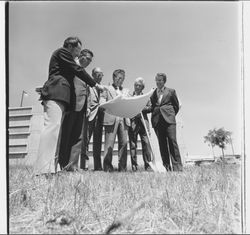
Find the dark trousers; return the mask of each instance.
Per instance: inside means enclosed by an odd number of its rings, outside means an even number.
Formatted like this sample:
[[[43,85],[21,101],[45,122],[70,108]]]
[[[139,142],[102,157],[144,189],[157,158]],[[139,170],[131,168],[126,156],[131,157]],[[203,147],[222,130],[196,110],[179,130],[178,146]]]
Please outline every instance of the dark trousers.
[[[65,114],[65,116],[62,124],[61,135],[61,140],[59,150],[59,159],[58,161],[60,165],[61,169],[62,169],[67,166],[67,170],[72,170],[78,167],[78,162],[81,151],[81,144],[83,136],[84,128],[83,128],[86,118],[86,102],[82,110],[78,112],[76,111],[71,111]]]
[[[145,169],[148,169],[149,165],[148,162],[151,161],[151,151],[148,137],[144,126],[141,119],[139,118],[135,118],[137,119],[131,120],[131,126],[130,126],[128,131],[130,147],[130,151],[131,159],[132,169],[137,169],[138,164],[137,163],[137,143],[138,135],[140,136],[142,147],[142,152],[143,156],[144,164]]]
[[[161,155],[163,163],[167,170],[180,171],[181,171],[183,167],[182,166],[181,158],[176,138],[176,124],[169,124],[165,121],[163,117],[161,116],[158,124],[155,129],[154,129],[158,139],[160,150]],[[171,166],[170,161],[171,159],[173,169],[171,169]]]
[[[113,153],[113,149],[115,141],[116,135],[118,136],[118,170],[121,171],[126,171],[127,167],[127,129],[128,129],[124,122],[123,118],[119,118],[117,117],[114,125],[106,126],[105,127],[105,139],[104,156],[104,160],[103,165],[104,171],[113,171],[112,159]]]
[[[86,134],[83,137],[83,139],[81,147],[81,168],[85,169],[86,165],[85,164],[88,159],[89,152],[88,152],[90,140],[93,133],[93,152],[94,170],[102,170],[101,155],[102,140],[103,126],[103,118],[104,114],[103,112],[98,110],[97,114],[93,120],[92,121],[88,121],[84,128],[87,128]]]

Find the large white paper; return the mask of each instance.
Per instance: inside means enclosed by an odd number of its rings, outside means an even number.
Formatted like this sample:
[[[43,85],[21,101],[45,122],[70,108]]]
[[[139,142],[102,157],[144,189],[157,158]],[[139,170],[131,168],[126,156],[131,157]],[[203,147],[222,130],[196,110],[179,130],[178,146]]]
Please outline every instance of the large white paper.
[[[151,90],[151,91],[143,95],[130,97],[127,97],[120,95],[111,100],[104,103],[99,106],[103,108],[104,108],[106,112],[112,115],[127,118],[132,118],[141,112],[144,107],[145,107],[151,96],[153,92],[153,90]]]

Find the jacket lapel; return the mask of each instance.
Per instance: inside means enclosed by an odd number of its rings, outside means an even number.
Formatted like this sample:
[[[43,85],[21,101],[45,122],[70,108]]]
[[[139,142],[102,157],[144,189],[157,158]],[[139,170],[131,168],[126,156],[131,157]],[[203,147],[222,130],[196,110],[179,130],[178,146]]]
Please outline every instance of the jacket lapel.
[[[109,87],[108,92],[111,98],[114,99],[117,95],[116,91],[112,85],[110,86]]]
[[[158,97],[157,96],[157,89],[155,89],[152,95],[152,101],[151,102],[155,104],[157,104]]]
[[[97,90],[94,88],[93,87],[93,91],[97,99],[98,102],[99,100],[99,98]]]
[[[166,87],[164,91],[164,92],[163,96],[161,100],[161,104],[166,102],[168,98],[168,97],[170,94],[170,92],[168,88]]]

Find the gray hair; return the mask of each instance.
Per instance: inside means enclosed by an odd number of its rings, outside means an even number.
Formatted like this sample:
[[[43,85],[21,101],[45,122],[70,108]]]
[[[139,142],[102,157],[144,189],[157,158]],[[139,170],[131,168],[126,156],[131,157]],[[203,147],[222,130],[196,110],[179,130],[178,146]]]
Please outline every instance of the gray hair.
[[[138,83],[142,85],[144,87],[142,88],[143,90],[145,86],[145,82],[143,78],[142,77],[138,77],[137,79],[136,77],[134,84],[138,84]]]

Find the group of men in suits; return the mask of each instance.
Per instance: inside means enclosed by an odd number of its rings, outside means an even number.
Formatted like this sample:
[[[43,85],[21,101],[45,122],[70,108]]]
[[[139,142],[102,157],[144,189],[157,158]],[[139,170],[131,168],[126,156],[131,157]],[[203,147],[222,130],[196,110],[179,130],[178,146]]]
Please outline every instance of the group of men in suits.
[[[88,148],[90,140],[93,134],[93,150],[94,170],[102,170],[110,172],[114,170],[112,163],[113,150],[116,137],[118,137],[118,171],[127,171],[127,144],[129,138],[132,168],[135,172],[138,168],[136,151],[137,145],[137,138],[139,133],[142,144],[144,166],[146,170],[151,170],[148,163],[151,159],[151,151],[147,134],[148,122],[147,113],[152,112],[151,121],[159,142],[160,150],[163,163],[167,170],[182,171],[181,159],[178,146],[176,139],[176,125],[175,116],[179,109],[179,105],[175,90],[165,87],[166,79],[166,74],[156,74],[156,81],[157,88],[152,95],[148,104],[142,111],[143,117],[139,115],[131,119],[115,116],[109,114],[99,107],[100,103],[114,99],[117,95],[131,96],[128,89],[123,87],[123,83],[125,79],[125,71],[119,68],[113,72],[113,83],[109,86],[101,86],[101,82],[103,74],[100,68],[94,68],[92,71],[92,77],[84,70],[91,62],[94,56],[93,52],[87,49],[81,50],[82,42],[76,37],[69,37],[64,41],[64,45],[53,53],[49,65],[49,77],[40,91],[45,116],[44,129],[41,134],[37,160],[35,163],[34,170],[36,175],[47,173],[56,173],[58,163],[61,169],[72,171],[79,170],[79,157],[81,155],[80,168],[88,170]],[[143,78],[135,79],[133,96],[141,95],[145,85]],[[104,159],[102,165],[101,158],[102,134],[104,128],[105,134]]]

